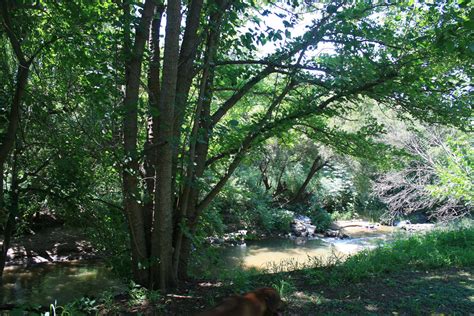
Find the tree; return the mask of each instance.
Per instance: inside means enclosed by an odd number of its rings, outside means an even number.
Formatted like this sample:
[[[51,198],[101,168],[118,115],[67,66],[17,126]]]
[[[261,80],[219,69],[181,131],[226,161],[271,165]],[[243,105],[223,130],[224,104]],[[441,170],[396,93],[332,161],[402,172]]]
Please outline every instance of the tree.
[[[38,43],[29,47],[25,47],[22,42],[22,38],[29,31],[30,25],[19,29],[22,33],[17,32],[19,27],[13,24],[10,11],[13,4],[3,0],[0,4],[0,14],[1,12],[3,30],[6,35],[11,46],[16,60],[17,66],[14,82],[14,93],[11,99],[8,119],[7,128],[2,130],[0,149],[0,212],[9,214],[1,218],[7,217],[4,232],[4,237],[0,251],[0,276],[2,275],[7,254],[10,244],[10,237],[14,230],[15,217],[18,215],[18,174],[16,156],[13,158],[12,179],[11,190],[12,200],[9,206],[10,210],[7,213],[4,198],[4,180],[5,164],[11,152],[14,147],[18,129],[20,124],[21,110],[25,92],[29,77],[30,68],[35,59],[42,51],[46,47],[56,40],[54,36],[42,43]],[[20,13],[20,18],[27,19],[29,15],[24,16]],[[26,52],[31,49],[30,55]]]
[[[93,6],[75,3],[58,3],[54,1],[43,1],[30,4],[14,1],[1,1],[1,17],[0,40],[2,44],[0,73],[1,81],[0,91],[1,111],[0,145],[2,149],[0,180],[1,230],[4,235],[0,265],[3,269],[11,235],[15,230],[15,223],[31,212],[46,208],[50,210],[61,204],[62,215],[84,205],[85,201],[100,200],[100,190],[90,190],[94,181],[95,161],[99,158],[107,162],[107,156],[97,154],[105,149],[110,150],[114,147],[108,139],[101,138],[102,134],[100,124],[106,125],[110,122],[103,118],[105,104],[111,113],[114,110],[108,106],[113,103],[115,82],[108,79],[111,75],[97,70],[97,66],[107,68],[103,57],[110,59],[108,42],[101,35],[110,32],[110,28],[103,28],[105,19],[113,17],[111,9],[101,5]],[[106,95],[97,89],[99,77],[105,90],[113,93]],[[110,60],[108,65],[113,65],[115,61]],[[104,116],[112,117],[113,113]]]
[[[398,137],[407,151],[413,158],[406,165],[399,170],[394,170],[380,176],[374,186],[374,192],[388,207],[387,217],[389,221],[416,212],[426,212],[431,217],[446,221],[468,215],[472,212],[472,162],[473,154],[467,137],[458,131],[433,127],[417,132],[409,132],[407,137]],[[460,143],[464,149],[460,149]]]
[[[356,133],[349,133],[337,125],[331,125],[331,118],[343,116],[349,111],[364,111],[363,104],[370,99],[399,113],[430,122],[462,125],[471,114],[469,93],[471,51],[468,47],[470,35],[468,19],[470,7],[466,3],[438,2],[434,4],[389,3],[379,4],[338,1],[331,3],[291,2],[278,4],[193,0],[189,2],[145,0],[141,2],[123,0],[95,3],[42,1],[34,38],[39,41],[33,48],[48,42],[50,33],[59,35],[61,29],[71,29],[64,47],[54,46],[47,62],[37,65],[47,74],[59,77],[51,81],[59,99],[45,99],[52,110],[67,109],[74,119],[68,119],[66,115],[51,120],[57,129],[68,131],[61,140],[74,140],[66,152],[83,170],[88,163],[93,166],[89,175],[105,197],[86,185],[81,187],[88,198],[117,206],[118,177],[121,176],[122,203],[129,230],[133,279],[144,286],[166,290],[186,276],[193,236],[201,214],[221,191],[244,159],[268,139],[284,137],[290,130],[301,129],[325,143],[342,143],[349,153],[353,142],[382,131],[377,124],[369,124]],[[303,14],[310,17],[302,35],[293,34]],[[283,30],[263,24],[265,18],[277,18],[284,24]],[[41,146],[41,154],[49,157],[55,144],[46,142]],[[61,55],[61,70],[59,74],[52,61],[56,53]],[[260,50],[267,42],[277,47],[265,54]],[[16,20],[20,26],[31,25],[26,18]],[[27,14],[31,8],[18,7],[18,14]],[[68,64],[76,81],[72,84],[67,69]],[[48,86],[40,85],[45,95],[50,95]],[[65,88],[62,81],[82,89]],[[74,136],[75,126],[82,132]],[[77,107],[64,106],[75,102]]]
[[[136,117],[139,83],[134,83],[133,102],[126,98],[125,107],[135,104],[127,111],[126,120],[133,116],[133,123],[125,123],[125,139],[126,161],[124,179],[125,208],[129,218],[134,271],[141,271],[138,281],[144,285],[166,289],[179,277],[185,277],[193,233],[201,213],[222,189],[241,162],[255,145],[294,126],[319,117],[341,115],[349,109],[357,107],[362,96],[428,121],[460,124],[468,113],[469,101],[462,87],[466,85],[466,46],[445,47],[439,44],[441,37],[454,30],[464,28],[466,11],[456,4],[448,3],[430,5],[346,3],[315,5],[311,8],[318,12],[305,34],[288,41],[274,53],[257,60],[253,58],[259,42],[282,39],[282,32],[270,29],[267,35],[261,27],[237,37],[236,29],[250,17],[259,23],[257,10],[242,3],[213,2],[204,7],[198,0],[189,4],[179,58],[176,45],[180,35],[176,28],[179,5],[171,1],[167,5],[167,24],[158,112],[150,117],[159,127],[152,130],[151,139],[156,140],[155,180],[153,192],[144,193],[139,184],[139,165]],[[134,51],[128,65],[130,73],[128,85],[139,77],[145,60],[141,59],[154,6],[152,1],[145,1],[135,35]],[[149,241],[144,218],[140,198],[141,194],[154,197],[152,210],[153,228]],[[245,109],[245,100],[251,100],[263,81],[273,82],[276,89],[259,103]],[[224,173],[209,182],[207,176],[216,163],[224,167]],[[334,53],[317,53],[323,43],[331,43]],[[149,101],[157,97],[148,89]],[[456,78],[458,84],[451,84],[447,78]],[[440,13],[436,10],[441,4],[446,8]],[[234,127],[220,133],[227,124]],[[145,156],[150,155],[153,149],[145,150]],[[283,18],[289,29],[292,23]],[[127,182],[129,176],[135,177],[133,181]],[[269,10],[264,10],[263,15],[271,14]],[[244,110],[249,114],[239,117]],[[168,237],[173,234],[172,244]],[[168,271],[174,271],[171,278]]]

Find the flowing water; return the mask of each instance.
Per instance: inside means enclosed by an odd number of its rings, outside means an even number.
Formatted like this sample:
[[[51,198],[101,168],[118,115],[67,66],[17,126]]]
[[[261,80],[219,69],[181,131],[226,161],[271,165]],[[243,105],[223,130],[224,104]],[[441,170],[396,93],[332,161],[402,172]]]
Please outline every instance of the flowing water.
[[[364,249],[375,248],[378,244],[383,243],[392,238],[392,229],[372,231],[359,229],[353,229],[352,238],[348,239],[326,238],[319,238],[307,240],[301,238],[293,239],[275,238],[258,241],[251,241],[243,245],[226,248],[223,253],[226,261],[231,266],[240,265],[247,268],[268,269],[282,269],[284,270],[301,268],[315,260],[323,263],[336,257],[341,259]]]
[[[124,288],[123,284],[117,279],[105,265],[99,262],[70,262],[68,263],[40,264],[30,267],[14,266],[6,267],[3,276],[3,282],[0,292],[1,303],[30,304],[47,306],[57,301],[58,306],[84,296],[95,296],[99,293],[106,290],[115,291],[119,291]]]
[[[0,290],[0,301],[3,305],[7,303],[24,304],[39,304],[46,306],[55,302],[60,305],[85,296],[94,296],[106,290],[115,293],[123,292],[126,287],[123,282],[117,279],[103,263],[91,261],[47,264],[40,264],[30,267],[15,266],[7,267],[4,272],[3,284]],[[298,239],[294,240],[279,238],[248,242],[245,246],[225,247],[219,255],[227,264],[227,268],[242,266],[246,268],[264,268],[278,270],[298,269],[309,263],[316,258],[323,260],[335,255],[342,257],[365,249],[374,247],[379,243],[391,238],[392,229],[382,227],[376,230],[371,230],[359,227],[347,231],[349,235],[355,237],[350,239],[321,238],[310,240]]]

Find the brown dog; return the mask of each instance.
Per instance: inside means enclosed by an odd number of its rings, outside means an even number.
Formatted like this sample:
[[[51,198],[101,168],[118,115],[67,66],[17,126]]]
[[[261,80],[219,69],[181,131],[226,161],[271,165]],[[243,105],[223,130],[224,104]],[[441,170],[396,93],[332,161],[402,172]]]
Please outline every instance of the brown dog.
[[[269,316],[280,315],[279,311],[283,307],[283,303],[277,291],[272,288],[261,288],[254,291],[239,295],[232,296],[223,300],[221,304],[208,311],[199,314],[196,316]]]

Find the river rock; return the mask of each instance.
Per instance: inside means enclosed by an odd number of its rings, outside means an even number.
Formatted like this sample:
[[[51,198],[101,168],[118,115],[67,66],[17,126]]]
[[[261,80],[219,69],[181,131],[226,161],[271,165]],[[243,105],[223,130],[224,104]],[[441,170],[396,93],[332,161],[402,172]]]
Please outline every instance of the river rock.
[[[401,221],[396,221],[395,224],[396,227],[404,229],[403,228],[405,227],[412,224],[411,223],[409,220],[399,220]]]
[[[309,217],[302,215],[298,215],[296,216],[295,216],[291,224],[291,232],[297,237],[310,237],[314,236],[317,227],[311,224],[311,220]]]
[[[232,246],[239,245],[244,245],[245,243],[245,238],[248,232],[247,230],[238,230],[237,232],[233,232],[225,234],[221,237],[222,236],[211,236],[206,238],[207,242],[210,244],[217,244],[215,245],[227,244]]]
[[[349,236],[340,230],[336,230],[328,229],[328,230],[324,232],[324,236],[327,237],[338,238],[343,239],[347,239],[351,237]]]
[[[400,228],[407,231],[423,231],[430,230],[434,228],[434,224],[428,223],[424,223],[426,224],[408,224],[401,227]]]
[[[306,224],[311,224],[311,219],[309,217],[302,215],[297,215],[296,217],[295,215],[294,221],[296,221]]]
[[[316,226],[312,225],[307,225],[306,228],[309,235],[314,235],[316,230]]]

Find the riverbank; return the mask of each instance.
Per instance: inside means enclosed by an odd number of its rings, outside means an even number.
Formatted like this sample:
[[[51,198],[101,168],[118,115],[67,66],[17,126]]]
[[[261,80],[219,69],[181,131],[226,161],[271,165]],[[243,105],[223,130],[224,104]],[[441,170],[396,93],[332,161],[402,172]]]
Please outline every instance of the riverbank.
[[[470,315],[474,306],[473,294],[474,288],[474,267],[454,267],[424,270],[407,270],[387,274],[383,277],[370,277],[357,282],[344,282],[336,284],[316,283],[308,283],[308,271],[295,271],[290,273],[272,274],[260,274],[247,283],[248,290],[271,285],[281,291],[287,306],[282,315],[286,316],[339,315]],[[66,311],[74,315],[96,314],[101,315],[118,314],[137,315],[193,315],[217,304],[224,298],[243,291],[235,291],[235,284],[204,280],[183,283],[180,288],[171,294],[161,296],[155,292],[149,292],[136,288],[124,294],[113,296],[106,294],[99,299],[86,297],[66,305],[55,305],[59,316]],[[47,312],[49,307],[25,307],[18,310],[40,311]]]
[[[316,260],[314,266],[292,272],[267,273],[253,269],[247,270],[235,269],[232,273],[214,279],[198,278],[183,283],[172,293],[165,295],[133,286],[127,291],[118,294],[108,291],[91,298],[84,298],[73,303],[57,306],[57,312],[67,311],[76,315],[81,311],[94,314],[130,314],[141,313],[147,315],[192,315],[219,303],[221,299],[236,293],[242,293],[260,287],[272,286],[280,292],[287,305],[283,315],[372,315],[377,314],[410,315],[452,314],[467,315],[474,310],[474,229],[471,225],[448,230],[435,230],[430,232],[402,237],[373,250],[367,250],[353,256],[343,262],[336,259],[328,266],[320,266]]]
[[[471,225],[445,230],[438,229],[421,234],[417,233],[399,235],[390,242],[371,250],[364,250],[360,253],[341,260],[338,256],[331,257],[329,261],[323,262],[314,258],[309,264],[292,271],[294,267],[285,267],[291,262],[281,262],[272,270],[243,269],[236,266],[215,277],[195,275],[193,279],[183,283],[172,294],[164,295],[125,283],[117,286],[95,287],[87,296],[73,301],[62,299],[58,300],[58,311],[68,311],[75,315],[85,312],[94,314],[139,313],[154,315],[174,315],[193,314],[216,304],[223,298],[236,293],[242,293],[260,287],[272,286],[280,292],[287,304],[284,315],[347,314],[389,314],[395,312],[405,314],[423,314],[425,310],[434,313],[461,314],[473,306],[474,231]],[[86,285],[98,278],[99,271],[91,271],[89,267],[69,266],[66,262],[65,268],[72,271],[70,281],[57,283],[62,287],[77,289],[73,284],[80,275]],[[52,287],[47,290],[51,302],[57,300]],[[356,229],[372,229],[370,226]],[[22,305],[24,309],[33,307]],[[65,272],[60,272],[61,279]],[[443,293],[449,293],[450,298]],[[207,266],[208,270],[214,268]]]
[[[52,227],[43,227],[34,232],[13,238],[12,244],[7,254],[7,266],[27,266],[44,263],[50,263],[67,262],[81,260],[99,259],[104,255],[95,249],[87,234],[83,229],[55,223]],[[318,233],[313,237],[308,239],[323,239],[326,237],[332,237],[339,238],[342,236],[349,238],[359,238],[372,237],[382,235],[388,235],[401,230],[400,227],[382,225],[361,220],[349,220],[347,221],[337,221],[333,223],[327,233]],[[247,231],[243,230],[233,233],[229,233],[222,237],[216,236],[207,238],[209,245],[236,246],[245,246],[245,242],[249,240],[254,241],[268,240],[274,238],[283,238],[286,233],[281,233],[274,236],[266,234],[247,235]],[[307,241],[308,237],[301,237],[291,236],[290,239],[294,239],[297,243],[301,244]],[[433,224],[423,224],[417,230],[433,229]],[[346,254],[351,254],[360,249],[356,247],[354,249],[342,250],[341,253]],[[255,266],[255,264],[249,264],[247,267]],[[302,257],[308,257],[304,253]],[[309,254],[312,256],[317,254]]]
[[[226,280],[211,282],[202,282],[173,298],[164,308],[167,315],[191,314],[197,310],[196,306],[205,309],[219,302],[219,298],[264,286],[272,286],[278,289],[288,304],[283,315],[338,315],[342,314],[363,315],[383,314],[406,315],[452,314],[467,315],[474,310],[474,228],[470,226],[447,230],[438,230],[401,239],[373,250],[368,250],[353,256],[344,262],[336,262],[326,267],[317,266],[303,270],[273,274],[259,274],[255,272],[236,272],[234,276]]]
[[[60,225],[60,226],[43,228],[37,231],[14,238],[10,248],[7,253],[7,266],[18,265],[27,266],[44,263],[50,263],[67,262],[80,260],[99,259],[101,254],[94,248],[85,231],[80,228]]]

